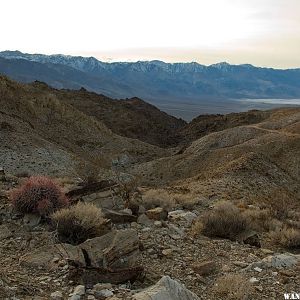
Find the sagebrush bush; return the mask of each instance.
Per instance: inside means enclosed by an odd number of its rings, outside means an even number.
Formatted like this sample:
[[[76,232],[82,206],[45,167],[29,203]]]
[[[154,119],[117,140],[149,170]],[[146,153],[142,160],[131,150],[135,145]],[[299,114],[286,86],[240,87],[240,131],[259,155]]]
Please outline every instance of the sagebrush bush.
[[[275,244],[276,244],[289,249],[300,248],[300,230],[295,228],[283,227],[284,228],[279,228],[270,233],[269,236],[274,245]]]
[[[207,212],[202,216],[201,221],[203,226],[202,231],[203,234],[210,237],[214,237],[227,238],[231,240],[236,240],[237,236],[247,229],[247,222],[245,218],[237,207],[229,201],[217,203],[212,211]]]
[[[108,232],[109,230],[108,220],[104,218],[101,209],[94,205],[89,203],[78,202],[76,205],[66,208],[60,210],[51,215],[53,223],[57,230],[59,240],[62,242],[66,242],[75,245],[79,244],[90,238],[100,236]]]
[[[152,189],[147,191],[142,195],[143,206],[144,205],[146,209],[151,209],[157,207],[161,207],[167,210],[170,210],[177,205],[175,200],[166,190],[160,189],[154,190],[156,189]]]
[[[19,187],[13,190],[10,195],[13,207],[20,213],[27,213],[38,214],[42,216],[46,216],[68,205],[68,200],[64,194],[62,190],[57,183],[50,178],[42,176],[32,176],[25,180],[23,184]]]
[[[262,209],[257,208],[253,209],[247,209],[242,213],[245,218],[246,219],[248,224],[251,229],[260,232],[265,231],[269,231],[272,224],[272,220],[273,220],[271,211],[268,209]]]
[[[221,299],[240,300],[244,300],[248,299],[249,295],[252,291],[252,287],[250,282],[240,274],[227,274],[217,279],[217,280],[213,288],[213,292],[217,298]]]

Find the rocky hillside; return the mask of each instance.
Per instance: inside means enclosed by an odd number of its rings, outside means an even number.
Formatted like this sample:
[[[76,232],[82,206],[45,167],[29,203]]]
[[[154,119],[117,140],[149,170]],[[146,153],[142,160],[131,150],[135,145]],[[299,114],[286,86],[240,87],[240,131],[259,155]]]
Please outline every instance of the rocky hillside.
[[[68,174],[77,160],[88,160],[92,157],[104,156],[125,156],[128,161],[132,163],[143,160],[147,160],[166,155],[166,150],[132,139],[121,137],[115,134],[100,121],[85,114],[69,104],[60,101],[54,90],[46,88],[42,89],[34,85],[24,85],[11,81],[4,77],[0,77],[0,123],[1,145],[0,149],[1,165],[10,172],[49,173],[57,172],[61,174]]]
[[[210,198],[243,200],[276,194],[276,189],[298,201],[300,196],[300,175],[299,171],[300,159],[300,109],[283,109],[262,113],[254,113],[263,121],[256,124],[239,126],[212,133],[194,141],[190,146],[176,155],[166,158],[159,159],[136,167],[135,172],[143,174],[145,182],[162,185],[169,184],[183,190]]]
[[[56,90],[43,83],[21,84],[0,76],[0,262],[0,299],[11,300],[118,300],[208,300],[223,299],[234,300],[281,299],[286,292],[291,299],[296,299],[300,280],[300,109],[294,108],[265,111],[251,111],[239,114],[200,116],[188,124],[165,114],[139,99],[114,100],[85,91]],[[84,180],[86,165],[93,176]],[[107,171],[112,159],[113,166]]]

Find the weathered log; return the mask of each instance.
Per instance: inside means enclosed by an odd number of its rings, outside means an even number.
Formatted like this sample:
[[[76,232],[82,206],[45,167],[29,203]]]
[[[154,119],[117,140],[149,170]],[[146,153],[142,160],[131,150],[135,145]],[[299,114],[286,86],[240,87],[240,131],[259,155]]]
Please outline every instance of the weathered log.
[[[121,223],[127,223],[136,222],[137,220],[137,216],[132,215],[121,211],[117,211],[106,209],[102,209],[103,215],[104,213],[105,218],[110,219],[112,223],[116,224]]]
[[[91,183],[84,186],[70,191],[66,193],[66,196],[70,198],[81,196],[89,195],[90,194],[101,191],[104,191],[113,187],[117,187],[116,183],[110,180],[101,180],[103,181]]]

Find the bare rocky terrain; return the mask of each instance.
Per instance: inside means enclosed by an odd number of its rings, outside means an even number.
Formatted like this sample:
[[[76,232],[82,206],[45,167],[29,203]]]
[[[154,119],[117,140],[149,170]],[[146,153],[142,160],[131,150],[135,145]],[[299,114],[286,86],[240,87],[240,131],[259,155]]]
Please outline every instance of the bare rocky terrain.
[[[82,90],[78,91],[55,90],[40,82],[26,85],[14,82],[5,77],[0,77],[0,261],[0,299],[57,299],[111,299],[145,300],[240,299],[284,299],[284,293],[299,293],[300,279],[300,109],[290,108],[225,115],[200,116],[188,124],[163,113],[139,99],[114,100]],[[50,176],[59,184],[72,205],[79,203],[93,204],[101,210],[110,227],[103,233],[75,244],[60,240],[57,231],[49,219],[35,214],[23,214],[16,211],[11,202],[11,191],[26,182],[28,176],[39,174]],[[79,162],[87,163],[98,172],[94,182],[84,183],[82,177],[84,169],[78,170]],[[121,171],[108,170],[104,161],[114,164],[115,157],[122,163]],[[131,179],[124,182],[123,177]]]

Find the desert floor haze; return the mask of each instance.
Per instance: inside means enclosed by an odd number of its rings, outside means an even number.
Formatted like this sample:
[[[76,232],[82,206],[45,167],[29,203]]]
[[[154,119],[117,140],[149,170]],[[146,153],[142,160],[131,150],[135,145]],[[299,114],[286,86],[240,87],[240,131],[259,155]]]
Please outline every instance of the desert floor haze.
[[[117,100],[75,85],[78,89],[59,89],[40,81],[22,83],[0,75],[0,235],[0,298],[11,300],[68,299],[72,300],[119,299],[137,300],[258,299],[283,299],[285,293],[296,293],[300,282],[300,107],[288,107],[221,114],[201,114],[189,122],[170,115],[138,97],[129,97]],[[15,63],[18,71],[24,63],[24,71],[39,70],[40,65],[32,66],[30,61],[23,60]]]

